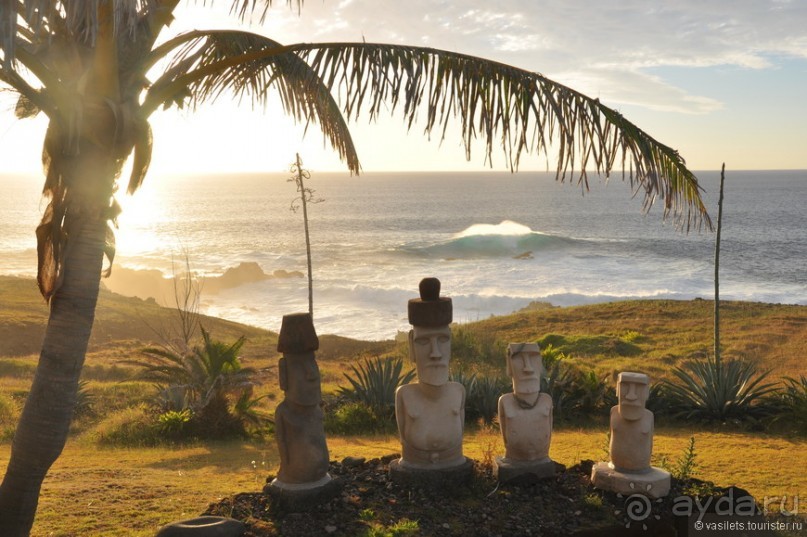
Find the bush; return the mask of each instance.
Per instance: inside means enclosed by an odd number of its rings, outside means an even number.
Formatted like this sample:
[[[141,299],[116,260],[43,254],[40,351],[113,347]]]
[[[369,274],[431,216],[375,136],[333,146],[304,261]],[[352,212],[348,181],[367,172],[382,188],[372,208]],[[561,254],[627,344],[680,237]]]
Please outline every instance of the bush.
[[[798,432],[802,434],[807,434],[807,376],[801,375],[798,379],[790,377],[784,377],[784,387],[779,391],[772,395],[769,401],[772,408],[775,414],[775,421],[791,426]]]
[[[511,384],[510,379],[496,375],[485,376],[485,375],[468,374],[461,372],[452,373],[452,380],[461,383],[465,388],[466,393],[465,414],[466,423],[475,423],[480,420],[486,424],[492,423],[498,414],[498,400],[501,395],[511,391]]]
[[[356,366],[351,367],[353,375],[343,374],[352,387],[340,387],[338,392],[345,400],[361,403],[371,410],[378,417],[388,421],[394,417],[395,401],[395,391],[399,386],[410,383],[415,378],[415,370],[411,369],[404,374],[403,369],[403,360],[399,357],[373,358],[375,359],[366,358]]]
[[[768,375],[768,371],[758,374],[754,364],[741,361],[716,362],[712,357],[702,361],[692,361],[672,370],[677,382],[663,379],[662,393],[668,404],[670,414],[675,417],[688,420],[692,419],[704,421],[747,420],[758,420],[770,415],[773,410],[766,397],[776,389],[772,383],[762,383]]]
[[[124,363],[142,368],[137,378],[155,383],[158,389],[156,405],[161,413],[189,411],[190,421],[182,430],[184,435],[206,438],[219,438],[245,435],[248,427],[264,420],[253,410],[258,399],[252,399],[252,389],[257,372],[251,368],[242,367],[239,357],[245,338],[241,337],[233,343],[224,343],[215,339],[201,326],[202,344],[184,352],[169,348],[148,348],[143,350],[144,358],[139,360],[129,360]],[[231,409],[230,396],[236,397],[235,407]]]
[[[506,343],[499,341],[491,331],[477,331],[465,326],[453,326],[452,331],[451,349],[452,353],[452,360],[466,365],[477,364],[493,365],[497,368],[503,366],[506,353]]]
[[[164,438],[161,434],[154,414],[149,407],[142,405],[131,407],[111,414],[96,427],[92,434],[92,438],[100,444],[106,446],[131,447],[154,446],[163,442]]]
[[[161,434],[167,438],[172,439],[177,439],[183,437],[191,421],[192,415],[189,409],[185,409],[180,411],[168,411],[159,415],[158,420],[158,428]]]
[[[0,393],[0,441],[7,441],[13,438],[20,412],[17,403],[9,395]]]
[[[355,435],[375,433],[384,433],[393,432],[396,426],[388,416],[379,417],[371,408],[362,402],[350,401],[343,401],[332,408],[326,409],[324,423],[326,434]]]
[[[566,362],[565,357],[555,361],[551,368],[545,374],[542,390],[552,396],[554,411],[554,417],[558,419],[579,418],[602,414],[616,404],[617,400],[614,387],[608,384],[607,377],[599,378],[593,370],[583,371],[573,364]]]

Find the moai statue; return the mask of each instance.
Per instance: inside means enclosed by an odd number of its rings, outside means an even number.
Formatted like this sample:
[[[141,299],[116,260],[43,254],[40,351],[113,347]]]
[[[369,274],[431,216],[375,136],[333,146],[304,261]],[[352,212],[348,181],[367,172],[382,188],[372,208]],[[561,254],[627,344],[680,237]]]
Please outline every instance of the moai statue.
[[[278,351],[283,354],[279,361],[279,383],[286,396],[275,410],[275,435],[279,450],[280,466],[277,477],[264,489],[268,492],[301,492],[303,496],[315,496],[304,491],[315,492],[332,482],[329,473],[329,456],[324,430],[320,376],[314,352],[319,346],[311,315],[307,313],[284,315],[278,340]]]
[[[651,498],[658,498],[668,495],[670,487],[670,473],[650,465],[652,450],[654,423],[653,413],[644,407],[649,395],[649,378],[646,374],[631,372],[621,372],[618,378],[617,391],[618,405],[611,408],[610,427],[611,431],[610,448],[611,461],[598,463],[593,467],[591,480],[594,487],[625,494],[642,494]]]
[[[464,420],[465,388],[459,383],[449,381],[449,363],[451,352],[451,333],[449,325],[452,321],[452,302],[450,298],[440,297],[440,281],[435,278],[425,278],[419,283],[420,297],[408,302],[408,318],[413,327],[409,334],[409,353],[416,366],[417,382],[399,387],[396,392],[395,410],[402,448],[402,457],[390,464],[390,472],[393,479],[400,482],[447,484],[471,478],[472,463],[463,456],[462,444]]]
[[[505,457],[496,457],[496,469],[498,478],[501,482],[539,479],[553,476],[555,472],[555,464],[549,457],[549,451],[553,420],[553,404],[551,396],[540,392],[543,365],[539,346],[534,343],[512,343],[508,346],[506,371],[513,381],[513,392],[501,396],[498,403],[499,422],[505,449]]]

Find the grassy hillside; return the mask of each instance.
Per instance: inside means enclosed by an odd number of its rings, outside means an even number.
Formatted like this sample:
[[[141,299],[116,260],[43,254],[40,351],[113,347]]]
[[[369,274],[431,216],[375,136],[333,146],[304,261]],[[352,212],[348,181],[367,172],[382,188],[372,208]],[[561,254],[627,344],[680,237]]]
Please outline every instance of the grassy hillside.
[[[713,354],[713,301],[639,300],[563,308],[545,307],[472,323],[465,327],[475,334],[505,342],[539,341],[545,346],[550,343],[579,363],[604,373],[632,370],[643,371],[657,378],[688,359],[698,358]],[[721,344],[723,359],[740,358],[755,362],[762,369],[771,369],[773,377],[807,373],[804,351],[807,346],[807,307],[802,306],[738,302],[721,302]]]
[[[109,447],[99,440],[125,422],[135,421],[144,414],[138,408],[155,396],[151,385],[131,380],[132,369],[119,363],[149,344],[159,344],[176,322],[176,311],[150,302],[102,291],[83,377],[92,395],[94,411],[77,419],[66,450],[45,482],[38,518],[32,535],[151,536],[163,523],[200,514],[210,502],[224,495],[260,489],[266,475],[277,470],[275,441],[194,443],[187,445]],[[536,341],[558,348],[575,362],[605,375],[622,370],[641,370],[658,379],[682,361],[712,353],[713,303],[709,301],[669,301],[647,300],[564,308],[537,305],[529,310],[455,327],[455,356],[454,367],[466,366],[503,374],[505,342]],[[758,496],[792,496],[807,487],[803,473],[781,472],[782,467],[804,468],[806,454],[804,439],[716,426],[711,428],[683,424],[660,426],[656,432],[654,457],[675,460],[686,447],[690,435],[697,437],[698,476],[723,485],[740,484]],[[5,467],[10,447],[8,442],[33,374],[48,313],[32,279],[0,277],[0,466]],[[807,374],[803,355],[807,342],[807,307],[729,302],[722,307],[722,337],[725,358],[748,358],[776,376]],[[243,363],[261,370],[262,410],[270,415],[280,397],[276,374],[276,333],[215,318],[203,317],[201,322],[218,340],[231,341],[244,334]],[[365,342],[323,334],[318,354],[324,393],[333,393],[344,380],[342,376],[359,357],[386,354],[407,355],[405,344],[393,342]],[[601,457],[608,427],[594,420],[584,427],[561,424],[555,428],[550,456],[566,465]],[[329,437],[331,457],[385,455],[399,450],[398,439],[393,436]],[[466,431],[465,454],[478,460],[502,452],[501,439],[494,427]],[[729,460],[754,460],[749,472],[740,472]]]
[[[500,351],[507,342],[539,341],[545,346],[551,344],[580,364],[606,374],[626,370],[641,370],[657,378],[686,360],[712,354],[713,301],[640,300],[564,308],[545,306],[462,325],[459,329],[465,336],[490,349],[492,356],[480,357],[493,370],[503,369],[504,356]],[[723,301],[721,305],[721,337],[724,358],[742,358],[755,362],[763,369],[771,369],[774,377],[807,373],[803,353],[807,343],[807,307],[802,306]],[[110,367],[119,359],[129,357],[148,344],[160,344],[177,322],[176,311],[152,302],[101,291],[87,362],[88,369]],[[47,307],[39,295],[34,280],[0,276],[0,377],[11,372],[32,372],[47,320]],[[367,342],[331,335],[321,335],[321,347],[318,354],[327,391],[358,356],[391,353],[406,355],[405,346],[391,342]],[[262,369],[276,364],[276,334],[262,329],[202,315],[201,322],[215,338],[230,342],[243,334],[247,339],[243,356],[245,364]]]

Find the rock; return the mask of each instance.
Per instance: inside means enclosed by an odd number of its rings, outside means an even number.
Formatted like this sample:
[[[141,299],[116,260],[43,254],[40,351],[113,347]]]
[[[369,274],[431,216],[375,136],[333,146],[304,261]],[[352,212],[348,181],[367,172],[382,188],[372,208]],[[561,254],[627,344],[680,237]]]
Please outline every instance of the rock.
[[[347,456],[342,461],[342,465],[348,468],[352,468],[361,466],[365,463],[366,459],[362,457],[355,457]]]
[[[167,525],[160,529],[155,537],[240,537],[245,532],[245,525],[240,521],[224,517],[210,516],[201,517],[173,523]]]

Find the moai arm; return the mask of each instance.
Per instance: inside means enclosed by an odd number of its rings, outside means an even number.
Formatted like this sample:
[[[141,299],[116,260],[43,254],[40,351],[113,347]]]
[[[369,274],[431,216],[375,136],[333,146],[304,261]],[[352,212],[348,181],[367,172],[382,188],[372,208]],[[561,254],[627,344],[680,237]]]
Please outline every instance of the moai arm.
[[[406,413],[403,394],[401,393],[404,386],[400,386],[396,389],[395,396],[395,415],[401,443],[404,444],[407,442],[405,440],[406,436],[405,431]]]
[[[460,411],[459,412],[460,418],[460,422],[464,429],[465,413],[465,406],[466,394],[464,386],[460,385],[461,393]]]
[[[281,403],[276,410],[275,415],[275,437],[277,442],[281,468],[287,468],[290,464],[288,444],[285,429],[285,413]]]
[[[500,427],[502,437],[505,448],[507,447],[507,438],[506,423],[505,402],[504,404],[505,395],[502,395],[498,401],[498,419]]]

